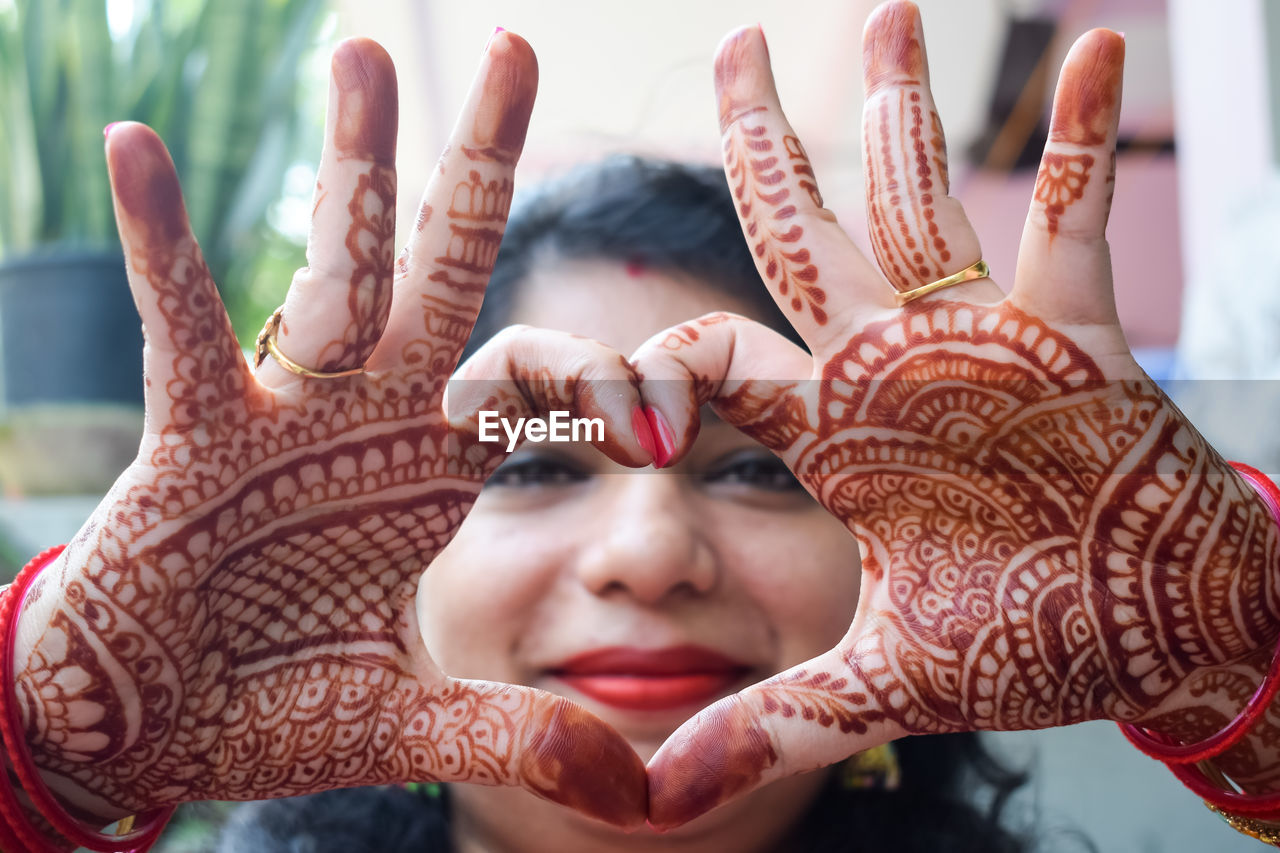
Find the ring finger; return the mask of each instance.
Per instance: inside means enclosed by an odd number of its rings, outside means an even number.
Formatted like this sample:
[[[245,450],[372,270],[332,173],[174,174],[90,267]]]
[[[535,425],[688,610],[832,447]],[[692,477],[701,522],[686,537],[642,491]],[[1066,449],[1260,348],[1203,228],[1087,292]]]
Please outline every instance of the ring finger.
[[[920,14],[914,3],[898,0],[880,6],[868,21],[864,33],[864,87],[866,94],[863,122],[868,224],[873,248],[882,271],[897,292],[904,294],[971,268],[982,258],[980,243],[958,200],[950,197],[945,138],[929,86],[929,77]],[[946,292],[947,297],[986,302],[999,300],[1003,294],[988,278],[974,273],[974,279]]]
[[[329,373],[362,368],[380,338],[390,306],[394,242],[396,180],[394,163],[398,115],[396,77],[390,57],[376,42],[359,38],[345,41],[335,50],[332,62],[325,144],[319,169],[307,253],[308,266],[294,275],[275,334],[276,347],[290,362],[313,371]],[[274,358],[263,359],[257,374],[262,383],[278,388],[299,380]]]

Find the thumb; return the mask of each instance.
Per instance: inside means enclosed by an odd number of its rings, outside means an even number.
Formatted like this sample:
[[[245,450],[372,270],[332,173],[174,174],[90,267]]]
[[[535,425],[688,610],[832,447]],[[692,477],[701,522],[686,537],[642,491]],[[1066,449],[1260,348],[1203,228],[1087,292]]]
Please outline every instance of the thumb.
[[[571,701],[533,688],[496,682],[450,679],[445,689],[411,716],[401,738],[412,780],[513,785],[607,823],[629,828],[638,827],[646,817],[646,777],[644,763],[618,732]]]
[[[672,734],[649,763],[649,822],[655,829],[672,829],[769,782],[831,764],[858,752],[905,734],[904,730],[890,720],[856,662],[840,647],[726,698],[703,710]]]

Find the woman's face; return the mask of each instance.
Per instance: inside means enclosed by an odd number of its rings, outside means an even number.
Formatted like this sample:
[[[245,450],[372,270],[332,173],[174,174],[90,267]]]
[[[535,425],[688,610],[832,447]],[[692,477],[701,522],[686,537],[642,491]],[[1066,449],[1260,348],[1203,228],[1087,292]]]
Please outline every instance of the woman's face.
[[[856,606],[859,578],[857,547],[849,532],[815,503],[770,452],[706,412],[694,449],[678,465],[661,471],[620,467],[586,444],[528,444],[511,455],[484,489],[453,542],[437,557],[422,580],[418,608],[427,648],[448,675],[529,685],[571,698],[616,728],[646,761],[680,724],[713,701],[832,648],[847,630]],[[626,355],[655,332],[710,311],[729,310],[750,315],[749,307],[694,281],[607,261],[544,263],[521,285],[510,320],[596,338]],[[521,792],[467,788],[457,792],[461,809],[490,802],[508,814],[524,798],[535,808],[570,814]],[[797,816],[821,780],[801,780],[764,789],[757,795],[792,800],[792,808],[771,802],[772,814]],[[688,826],[714,826],[729,817],[722,808]],[[762,800],[749,796],[737,805],[759,816]]]

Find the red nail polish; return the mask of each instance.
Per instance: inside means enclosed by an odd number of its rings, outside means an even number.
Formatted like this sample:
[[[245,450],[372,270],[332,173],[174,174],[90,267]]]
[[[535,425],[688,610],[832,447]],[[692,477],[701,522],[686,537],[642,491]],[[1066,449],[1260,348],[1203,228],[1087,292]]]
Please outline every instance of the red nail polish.
[[[641,407],[637,406],[633,409],[632,420],[633,433],[638,443],[652,460],[655,456],[655,448],[654,437],[649,425],[645,412]]]
[[[656,408],[645,406],[645,412],[649,426],[652,432],[655,446],[653,454],[655,467],[660,468],[665,467],[675,454],[675,437],[674,432],[666,418]]]
[[[108,137],[113,127],[120,123],[118,122],[112,122],[105,126],[103,131],[104,139]]]

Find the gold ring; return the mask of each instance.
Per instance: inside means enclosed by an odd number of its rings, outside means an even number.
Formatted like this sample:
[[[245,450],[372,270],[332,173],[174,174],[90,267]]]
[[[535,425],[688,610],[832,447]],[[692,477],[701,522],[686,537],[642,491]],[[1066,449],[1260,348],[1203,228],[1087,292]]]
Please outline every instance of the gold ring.
[[[980,258],[977,262],[954,274],[910,290],[895,293],[896,304],[900,307],[914,300],[949,286],[982,278],[988,277],[990,272],[988,264]]]
[[[255,350],[256,354],[255,366],[259,368],[269,353],[280,366],[297,375],[310,378],[331,379],[359,374],[365,372],[363,367],[333,372],[316,371],[298,364],[289,358],[279,349],[276,338],[283,315],[283,305],[272,313],[257,337]]]

